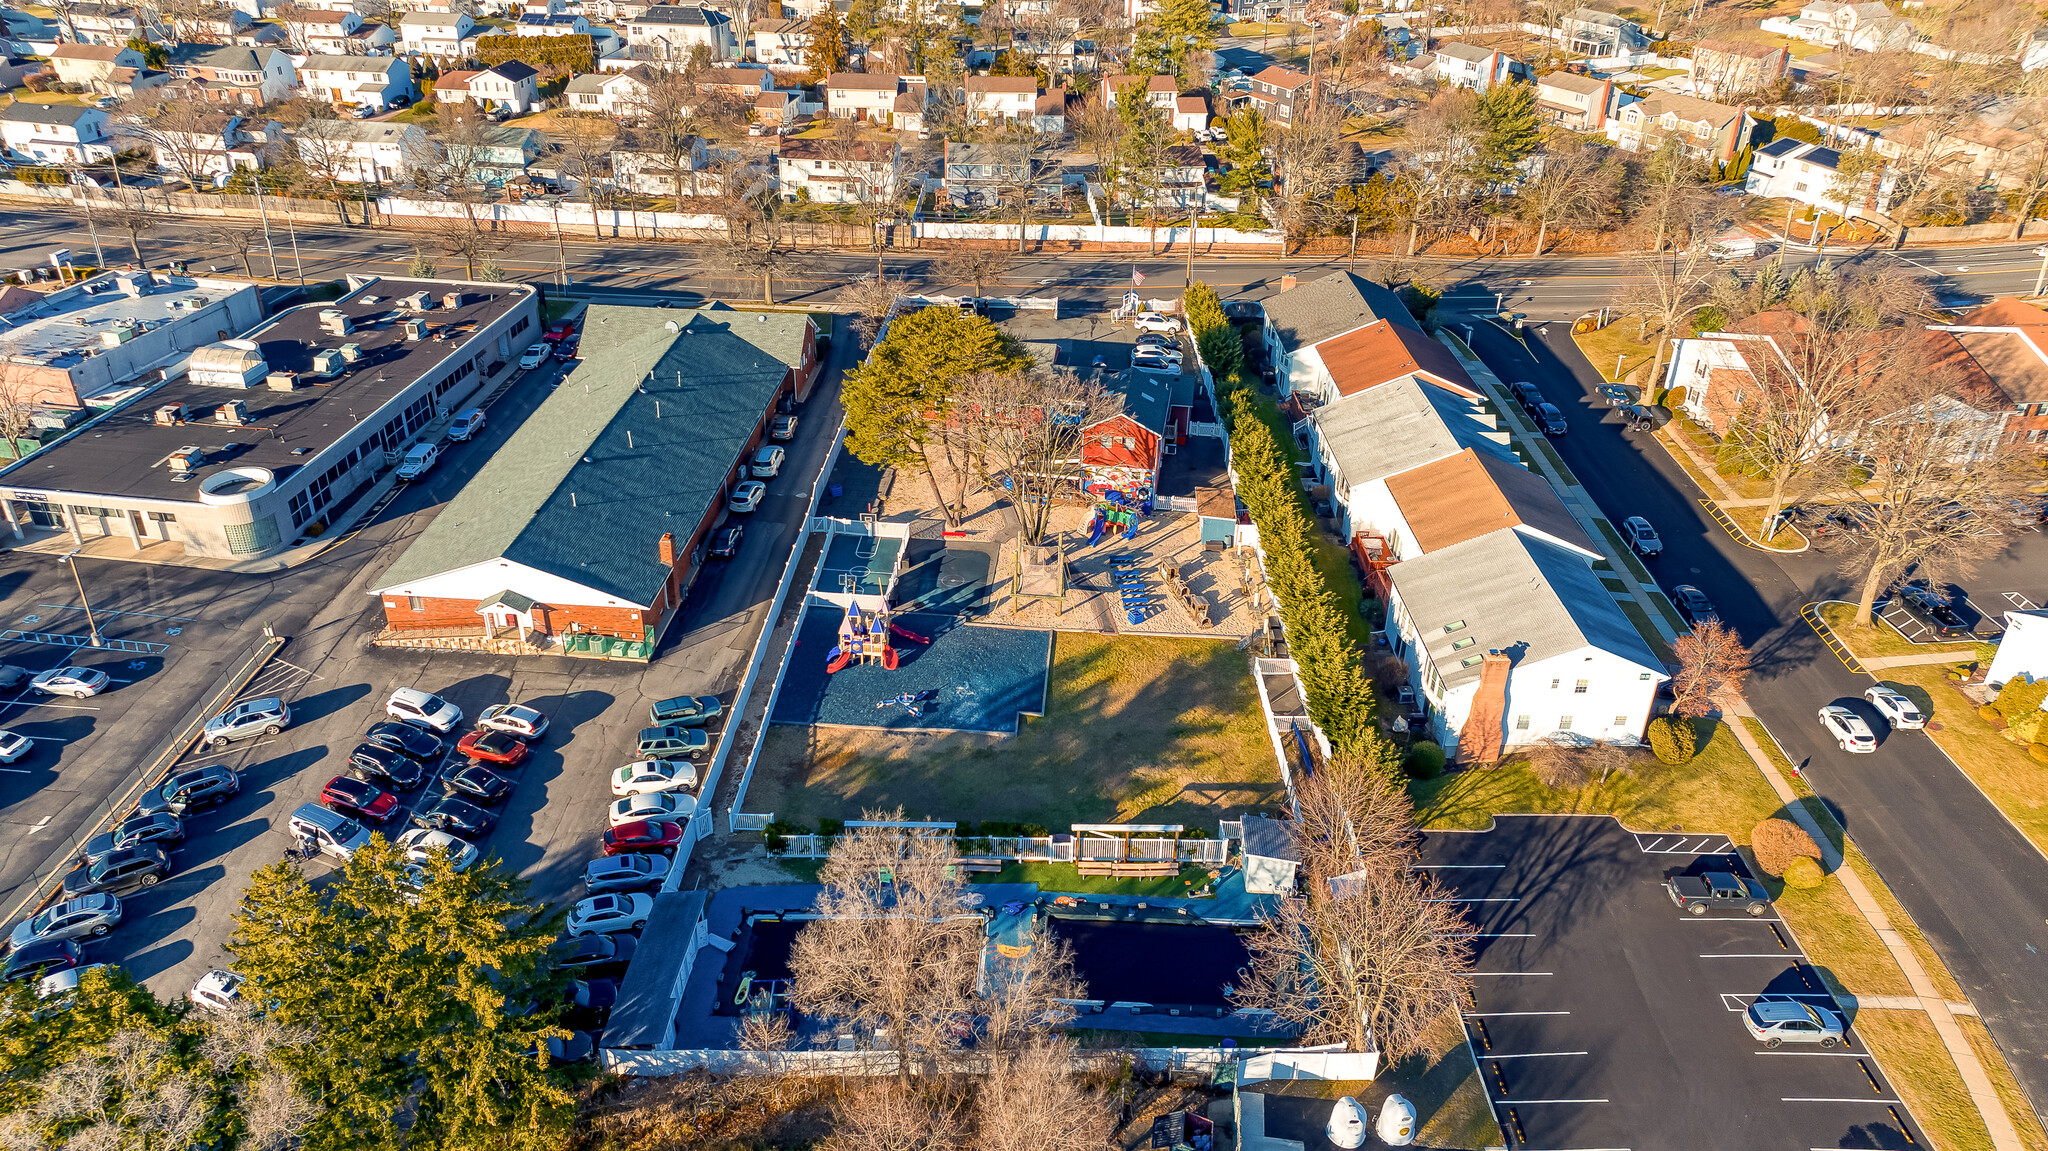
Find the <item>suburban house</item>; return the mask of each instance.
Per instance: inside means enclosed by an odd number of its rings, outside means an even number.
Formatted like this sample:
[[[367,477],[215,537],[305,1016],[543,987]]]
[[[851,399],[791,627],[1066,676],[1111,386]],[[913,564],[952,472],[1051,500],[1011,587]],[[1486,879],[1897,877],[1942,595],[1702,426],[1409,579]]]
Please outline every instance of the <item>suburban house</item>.
[[[435,149],[420,125],[379,121],[335,120],[310,121],[298,129],[294,137],[300,161],[312,172],[324,178],[331,172],[333,178],[344,182],[379,183],[398,181],[411,168],[431,164]]]
[[[249,13],[233,7],[209,7],[178,13],[163,12],[163,17],[176,39],[181,41],[199,39],[227,42],[252,31],[253,21]]]
[[[792,201],[806,195],[812,202],[835,203],[888,204],[896,199],[904,166],[900,146],[892,141],[887,143],[863,141],[848,144],[829,139],[785,139],[780,144],[777,174],[782,196]]]
[[[580,112],[596,112],[614,116],[632,115],[643,101],[646,90],[644,79],[650,74],[642,68],[623,72],[602,72],[578,75],[570,79],[563,94],[569,107]]]
[[[1844,199],[1837,187],[1840,152],[1785,136],[1755,150],[1743,190],[1749,194],[1790,200],[1846,216],[1857,216],[1888,203],[1892,180],[1880,174],[1871,175],[1868,187],[1859,187],[1857,194]]]
[[[1497,50],[1452,41],[1439,44],[1434,52],[1432,69],[1437,78],[1453,86],[1467,88],[1482,93],[1511,78],[1527,78],[1528,66]]]
[[[1739,41],[1708,39],[1700,42],[1693,50],[1691,78],[1694,94],[1710,100],[1730,99],[1765,91],[1788,75],[1791,57],[1788,47]]]
[[[1101,378],[1109,399],[1102,414],[1081,429],[1081,465],[1085,473],[1085,487],[1092,492],[1119,491],[1135,499],[1149,498],[1154,490],[1168,430],[1172,393],[1177,379],[1176,375],[1132,369]]]
[[[1611,80],[1599,79],[1567,72],[1553,72],[1537,78],[1537,113],[1543,120],[1580,132],[1602,132],[1617,108],[1618,91]]]
[[[1856,4],[1839,0],[1817,0],[1803,6],[1796,18],[1774,17],[1762,21],[1762,29],[1811,43],[1868,52],[1906,50],[1919,38],[1910,20],[1895,15],[1887,5],[1870,0]]]
[[[2007,296],[1987,303],[1961,316],[1955,324],[1933,326],[1935,331],[1948,333],[1965,349],[1984,376],[2001,391],[2011,410],[2005,426],[2011,439],[2034,446],[2037,451],[2048,452],[2048,310]]]
[[[99,87],[106,94],[119,99],[131,99],[143,93],[172,83],[174,79],[170,72],[144,68],[115,68]]]
[[[706,193],[713,190],[705,173],[713,158],[703,138],[695,136],[686,137],[684,150],[678,161],[672,161],[667,150],[629,133],[622,137],[611,154],[613,181],[620,189],[651,195],[686,196]]]
[[[137,9],[118,4],[87,1],[69,5],[60,22],[72,28],[78,42],[102,45],[122,46],[132,39],[162,40],[160,36],[145,35],[144,19]]]
[[[467,100],[481,109],[517,114],[535,110],[540,106],[538,71],[523,62],[511,60],[471,74],[467,82]]]
[[[389,49],[398,37],[389,25],[378,22],[366,22],[353,10],[338,11],[307,11],[296,14],[287,21],[287,29],[298,42],[300,50],[311,54],[345,55],[373,54]]]
[[[784,20],[771,20],[755,26],[753,33],[756,59],[766,65],[795,68],[802,67],[811,39],[808,19],[788,19]]]
[[[795,123],[801,101],[800,93],[788,91],[768,91],[756,97],[752,106],[752,118],[754,122],[779,128]]]
[[[698,79],[699,91],[728,93],[750,101],[762,93],[774,90],[774,76],[769,68],[746,65],[716,67],[706,70]]]
[[[1247,100],[1263,114],[1283,125],[1291,123],[1298,111],[1306,108],[1314,87],[1308,75],[1276,64],[1268,67],[1250,77],[1250,87],[1241,98]]]
[[[1582,7],[1562,18],[1560,29],[1562,44],[1568,52],[1599,58],[1631,55],[1651,50],[1651,38],[1636,22],[1612,13]]]
[[[282,145],[283,132],[276,120],[248,119],[233,111],[213,111],[204,122],[185,132],[158,129],[150,147],[158,167],[185,175],[196,182],[211,177],[229,174],[236,169],[260,169],[270,166]]]
[[[964,83],[965,100],[964,111],[969,120],[978,124],[1020,120],[1031,121],[1035,115],[1039,91],[1035,77],[969,76]]]
[[[943,147],[942,187],[949,202],[959,208],[975,210],[992,208],[1005,201],[1013,201],[1018,190],[1026,181],[1026,159],[1015,149],[996,144],[972,144],[948,140]],[[1057,197],[1059,186],[1057,165],[1044,157],[1030,159],[1029,179],[1035,202]]]
[[[54,164],[89,163],[112,156],[114,149],[107,130],[109,117],[105,111],[78,105],[43,104],[15,102],[0,109],[0,142],[9,158],[18,162]]]
[[[583,339],[605,347],[605,354],[581,359],[567,378],[376,581],[389,632],[518,641],[520,648],[647,660],[702,568],[711,531],[726,516],[725,501],[780,400],[808,389],[817,361],[817,327],[806,313],[740,312],[718,305],[692,311],[597,305],[588,309]]]
[[[380,111],[389,109],[396,98],[412,99],[413,93],[409,64],[396,56],[311,55],[298,68],[301,86],[307,95],[341,104],[367,105]]]
[[[210,102],[257,105],[285,99],[299,85],[296,69],[290,54],[277,48],[228,45],[180,44],[171,49],[170,70],[191,93]]]
[[[887,124],[895,108],[898,95],[908,90],[907,78],[891,74],[878,74],[844,72],[831,74],[824,82],[827,109],[831,117],[861,119]],[[918,76],[918,85],[922,89],[922,78]]]
[[[1113,109],[1123,92],[1136,86],[1141,86],[1141,95],[1145,101],[1169,113],[1173,112],[1180,89],[1178,79],[1168,75],[1137,76],[1133,75],[1117,75],[1103,79],[1100,88],[1104,106]]]
[[[642,58],[688,60],[695,45],[704,45],[714,61],[732,60],[738,56],[739,48],[731,16],[714,8],[696,5],[657,4],[650,7],[625,23],[627,43]]]
[[[592,29],[588,20],[581,15],[524,13],[518,19],[513,30],[517,36],[531,38],[564,35],[589,35]]]
[[[1627,151],[1653,151],[1668,138],[1678,138],[1689,154],[1711,163],[1731,161],[1749,139],[1754,123],[1746,110],[1684,95],[1657,92],[1642,100],[1626,103],[1607,128],[1610,139]]]
[[[465,55],[464,43],[473,36],[476,25],[472,17],[464,12],[408,11],[398,21],[403,51],[408,54],[419,54],[446,59],[458,59]]]
[[[1282,397],[1289,395],[1295,378],[1317,382],[1329,376],[1316,345],[1381,321],[1421,330],[1406,307],[1392,291],[1377,283],[1346,272],[1339,272],[1300,284],[1292,274],[1282,276],[1280,293],[1264,301],[1265,362],[1272,365]]]
[[[49,56],[58,80],[65,83],[81,85],[94,91],[104,91],[106,82],[118,68],[139,69],[144,68],[144,58],[132,47],[83,43],[62,43]]]
[[[1547,740],[1636,742],[1644,732],[1666,669],[1614,601],[1584,553],[1519,529],[1487,532],[1388,568],[1387,633],[1394,654],[1406,661],[1432,737],[1463,763],[1494,762],[1504,750]]]
[[[452,161],[475,174],[476,179],[486,187],[497,188],[524,173],[540,154],[544,142],[539,132],[512,124],[496,124],[483,127],[475,144],[446,144]]]
[[[1177,131],[1202,131],[1208,128],[1212,116],[1208,98],[1203,92],[1176,96],[1172,117],[1172,127]]]

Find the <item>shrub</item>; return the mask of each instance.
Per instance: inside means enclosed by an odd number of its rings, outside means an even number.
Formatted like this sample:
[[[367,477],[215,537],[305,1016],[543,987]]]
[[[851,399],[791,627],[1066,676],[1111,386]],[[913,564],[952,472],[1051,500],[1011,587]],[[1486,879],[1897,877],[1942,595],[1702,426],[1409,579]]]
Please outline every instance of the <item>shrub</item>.
[[[2009,731],[2014,740],[2023,744],[2031,744],[2042,740],[2044,736],[2048,736],[2048,711],[2037,710],[2009,720]]]
[[[1659,716],[1650,721],[1648,728],[1648,739],[1652,752],[1661,763],[1674,766],[1688,763],[1695,757],[1697,750],[1697,734],[1690,720],[1674,716]]]
[[[1751,848],[1761,869],[1771,876],[1783,877],[1796,859],[1809,858],[1818,863],[1820,850],[1811,837],[1795,823],[1783,817],[1774,817],[1758,823],[1751,833]]]
[[[1786,869],[1782,878],[1787,887],[1805,890],[1817,888],[1825,882],[1826,875],[1820,863],[1811,857],[1802,856],[1793,859]]]
[[[1446,762],[1446,755],[1441,746],[1433,741],[1423,740],[1414,744],[1407,753],[1404,765],[1407,772],[1412,778],[1423,780],[1435,778],[1442,772]]]
[[[1682,407],[1688,395],[1686,387],[1681,386],[1668,389],[1663,396],[1662,405],[1675,410]]]
[[[2000,709],[1995,704],[1987,703],[1977,707],[1977,712],[1982,718],[1995,723],[2003,719]]]
[[[2009,724],[2015,724],[2041,710],[2044,702],[2048,702],[2048,677],[2030,682],[2019,679],[2010,680],[2004,685],[1993,704],[2001,715]]]

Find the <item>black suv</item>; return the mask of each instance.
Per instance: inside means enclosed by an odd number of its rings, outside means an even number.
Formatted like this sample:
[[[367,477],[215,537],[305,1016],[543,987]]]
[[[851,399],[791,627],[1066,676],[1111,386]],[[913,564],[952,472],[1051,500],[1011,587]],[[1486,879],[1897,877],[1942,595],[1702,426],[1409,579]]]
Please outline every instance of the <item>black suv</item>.
[[[234,772],[226,766],[215,764],[180,772],[168,779],[162,786],[147,793],[137,808],[141,814],[155,814],[161,812],[182,816],[193,810],[214,806],[231,798],[239,792],[239,781]]]
[[[150,814],[136,814],[124,820],[112,830],[95,837],[87,843],[83,853],[87,863],[95,862],[120,849],[144,843],[168,844],[182,841],[186,835],[180,818],[168,812]]]
[[[422,762],[430,763],[438,761],[447,751],[447,742],[416,725],[393,721],[376,723],[365,733],[365,743],[390,749]]]
[[[171,874],[170,860],[162,848],[153,844],[141,844],[118,850],[95,862],[78,867],[66,875],[61,886],[63,898],[70,899],[89,894],[123,895],[155,885]]]
[[[1710,600],[1697,586],[1681,584],[1672,588],[1670,597],[1675,607],[1688,624],[1696,626],[1705,622],[1718,620],[1718,615]]]
[[[348,769],[358,777],[388,784],[394,791],[410,791],[420,786],[427,778],[427,769],[420,761],[389,746],[373,743],[364,743],[351,750],[348,759]]]
[[[1921,585],[1909,584],[1898,589],[1893,602],[1908,616],[1937,636],[1945,638],[1968,635],[1973,629],[1952,606],[1947,596]]]
[[[1560,409],[1547,402],[1541,402],[1536,405],[1531,414],[1543,433],[1548,436],[1567,434],[1568,426]]]
[[[1517,381],[1508,385],[1510,393],[1523,408],[1533,414],[1537,406],[1544,402],[1543,393],[1534,385],[1526,381]]]
[[[4,980],[10,982],[30,978],[39,978],[53,973],[78,967],[83,962],[83,953],[75,942],[68,940],[41,940],[14,951],[8,957],[4,972]]]

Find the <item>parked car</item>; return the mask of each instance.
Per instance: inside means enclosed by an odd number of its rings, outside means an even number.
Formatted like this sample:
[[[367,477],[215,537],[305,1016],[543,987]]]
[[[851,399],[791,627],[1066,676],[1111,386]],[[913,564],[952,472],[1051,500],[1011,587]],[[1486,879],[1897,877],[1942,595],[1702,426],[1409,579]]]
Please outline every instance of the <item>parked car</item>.
[[[652,910],[653,897],[644,893],[608,893],[588,897],[575,904],[570,913],[564,932],[570,936],[596,935],[622,931],[636,931],[644,928]]]
[[[488,833],[496,819],[489,811],[454,796],[443,796],[431,805],[414,813],[411,820],[413,827],[446,831],[473,841]]]
[[[1787,1042],[1816,1043],[1823,1047],[1831,1047],[1846,1041],[1846,1026],[1836,1013],[1792,999],[1758,999],[1743,1013],[1743,1022],[1752,1037],[1773,1048]]]
[[[1846,706],[1832,704],[1819,708],[1818,717],[1822,725],[1835,740],[1843,751],[1857,754],[1874,752],[1877,746],[1875,734],[1863,717]]]
[[[496,704],[487,707],[477,716],[476,728],[505,732],[527,742],[536,741],[545,734],[548,726],[548,717],[537,709],[515,704]]]
[[[44,976],[37,984],[36,994],[39,1001],[56,1001],[53,1006],[57,1009],[67,1009],[71,999],[81,985],[83,977],[88,972],[107,969],[108,965],[104,963],[93,963],[76,967],[54,971]]]
[[[1770,900],[1767,891],[1755,881],[1739,878],[1731,873],[1711,872],[1696,876],[1678,876],[1665,881],[1667,896],[1679,907],[1691,915],[1703,915],[1711,908],[1742,911],[1752,916],[1761,916],[1769,910]]]
[[[53,939],[36,942],[9,954],[0,978],[9,983],[29,979],[39,980],[52,973],[78,967],[83,961],[83,952],[74,941]]]
[[[552,359],[559,363],[568,363],[578,358],[580,353],[580,339],[569,339],[556,344]]]
[[[1629,516],[1622,523],[1622,534],[1625,541],[1636,554],[1645,558],[1653,558],[1661,553],[1663,542],[1647,519],[1639,516]]]
[[[679,756],[691,759],[701,758],[709,747],[709,737],[704,731],[676,724],[640,729],[636,746],[636,755],[645,758],[671,758]]]
[[[0,763],[12,764],[25,756],[33,749],[34,739],[10,730],[0,730]]]
[[[370,833],[357,820],[327,807],[309,803],[300,805],[287,820],[286,831],[296,841],[310,840],[317,852],[345,862],[370,841]]]
[[[421,762],[386,746],[366,743],[358,746],[350,752],[347,761],[347,768],[360,778],[381,782],[398,791],[411,791],[424,783],[427,777],[427,769]]]
[[[632,854],[653,854],[672,857],[680,845],[684,832],[681,825],[665,821],[644,820],[610,827],[603,835],[601,850],[605,857],[614,857]]]
[[[178,816],[167,811],[130,815],[112,830],[94,837],[85,844],[82,854],[86,862],[93,862],[119,849],[143,843],[176,844],[186,838],[182,822]]]
[[[477,730],[464,735],[457,745],[457,751],[474,761],[480,761],[514,767],[525,759],[529,750],[527,742],[510,732],[491,730]]]
[[[26,669],[12,665],[0,664],[0,689],[14,689],[32,677]]]
[[[708,695],[676,697],[659,701],[650,707],[650,723],[658,725],[672,725],[686,727],[701,726],[722,714],[722,704],[716,696]]]
[[[770,422],[769,439],[780,442],[787,442],[793,438],[798,428],[799,418],[795,415],[778,415]]]
[[[105,894],[91,894],[61,902],[17,924],[9,935],[8,946],[11,951],[18,951],[37,941],[75,939],[104,935],[122,921],[123,906],[116,896]]]
[[[372,725],[365,734],[364,741],[369,744],[383,747],[424,763],[437,762],[447,751],[447,741],[415,723],[384,721]]]
[[[463,713],[460,708],[435,695],[412,688],[400,688],[393,692],[385,705],[388,716],[405,722],[418,724],[444,736],[462,721]]]
[[[542,337],[543,341],[549,343],[560,343],[576,335],[576,327],[574,321],[564,320],[551,325]]]
[[[591,894],[615,891],[638,890],[659,884],[667,875],[671,864],[665,857],[652,854],[625,854],[600,857],[587,864],[584,875],[585,890]]]
[[[1895,593],[1892,603],[1917,623],[1940,638],[1971,635],[1972,627],[1954,608],[1946,595],[1921,584],[1905,584]]]
[[[447,858],[452,869],[459,873],[475,862],[480,854],[476,846],[443,830],[414,828],[403,833],[396,842],[404,852],[408,861],[417,864],[425,863],[437,855]]]
[[[1927,718],[1911,699],[1896,689],[1883,684],[1878,684],[1866,690],[1863,697],[1874,706],[1894,729],[1908,730],[1924,728]]]
[[[1508,385],[1510,393],[1525,410],[1533,413],[1537,405],[1544,402],[1542,393],[1534,384],[1526,381],[1516,381]]]
[[[291,723],[290,707],[281,698],[269,697],[240,703],[206,721],[201,738],[208,748],[217,748],[235,740],[252,736],[277,734]]]
[[[778,475],[785,458],[785,448],[770,444],[757,448],[749,463],[750,474],[754,477],[764,479]]]
[[[373,823],[382,823],[390,819],[399,805],[397,797],[361,779],[351,776],[335,776],[324,786],[319,801],[340,813]]]
[[[77,698],[86,698],[100,693],[110,685],[111,679],[104,671],[65,665],[38,673],[30,682],[30,689],[43,695],[62,695]]]
[[[1562,435],[1568,433],[1568,426],[1561,410],[1554,405],[1547,402],[1537,404],[1531,415],[1543,433],[1549,436]]]
[[[215,764],[187,770],[173,775],[161,786],[146,793],[138,805],[138,812],[142,814],[165,812],[182,817],[192,811],[224,803],[239,792],[239,779],[233,771],[224,765]]]
[[[1634,389],[1624,385],[1606,384],[1597,388],[1597,393],[1609,407],[1623,407],[1635,404],[1637,400],[1637,393]]]
[[[736,485],[727,502],[728,510],[736,514],[750,514],[758,509],[766,493],[766,485],[756,479],[747,479]]]
[[[414,445],[406,451],[396,471],[396,479],[408,482],[418,479],[430,470],[438,460],[439,448],[435,443],[420,443]]]
[[[535,343],[527,348],[518,362],[520,368],[524,370],[530,370],[538,367],[548,359],[551,349],[547,343]]]
[[[1180,322],[1177,318],[1154,311],[1142,311],[1135,316],[1132,322],[1134,327],[1142,331],[1148,331],[1173,334],[1180,332]]]
[[[697,799],[686,794],[656,792],[628,796],[615,801],[609,809],[609,824],[614,827],[624,824],[646,820],[655,820],[686,823],[697,811]]]
[[[478,763],[473,762],[443,775],[443,784],[452,793],[459,793],[487,806],[494,806],[510,796],[515,788],[514,781]]]
[[[1709,258],[1717,262],[1723,262],[1741,260],[1753,257],[1758,252],[1758,241],[1750,237],[1733,237],[1714,242],[1710,246],[1708,252]]]
[[[231,1012],[239,1005],[242,977],[231,971],[223,969],[211,969],[199,978],[186,997],[188,1001],[201,1008],[216,1012]]]
[[[638,938],[625,934],[602,935],[593,934],[570,937],[560,941],[551,949],[551,965],[556,970],[590,973],[607,970],[623,970],[637,949]]]
[[[1697,626],[1705,622],[1719,620],[1717,612],[1703,591],[1694,585],[1680,584],[1671,588],[1671,600],[1678,611],[1688,624]]]
[[[472,407],[457,413],[448,430],[447,437],[451,442],[466,442],[483,430],[487,423],[487,419],[483,409]]]
[[[615,797],[648,794],[682,788],[694,788],[698,781],[698,773],[694,764],[680,760],[648,759],[628,764],[615,770],[611,780],[611,790]]]
[[[171,865],[165,850],[154,844],[140,844],[115,851],[97,862],[79,866],[66,875],[61,884],[62,895],[66,900],[92,894],[122,895],[156,885],[171,874]]]
[[[721,527],[714,533],[708,551],[709,557],[719,559],[731,559],[736,555],[744,539],[745,524],[729,524]]]

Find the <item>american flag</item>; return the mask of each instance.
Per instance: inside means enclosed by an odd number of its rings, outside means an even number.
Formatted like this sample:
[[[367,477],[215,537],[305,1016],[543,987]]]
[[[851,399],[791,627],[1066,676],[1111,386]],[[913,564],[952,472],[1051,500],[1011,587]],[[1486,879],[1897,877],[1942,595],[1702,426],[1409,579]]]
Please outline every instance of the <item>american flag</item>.
[[[1134,286],[1142,286],[1145,278],[1142,272],[1141,272],[1134,267],[1132,275],[1133,277]]]

